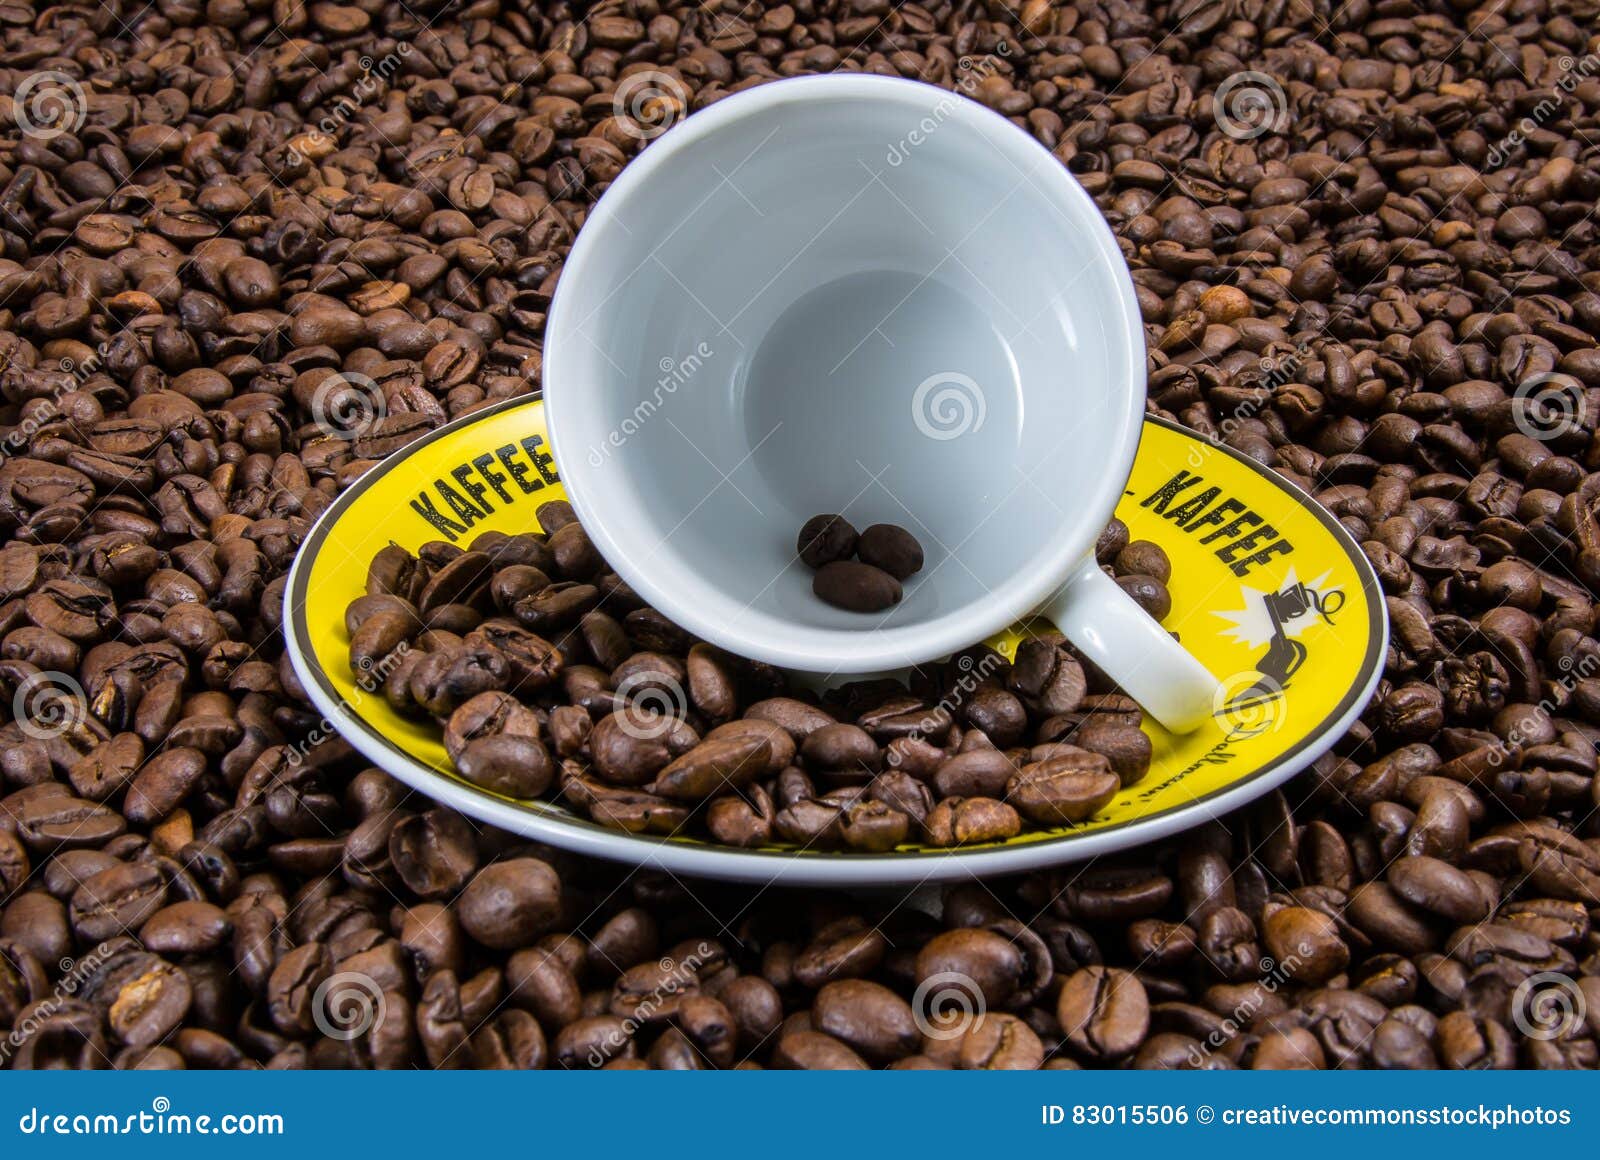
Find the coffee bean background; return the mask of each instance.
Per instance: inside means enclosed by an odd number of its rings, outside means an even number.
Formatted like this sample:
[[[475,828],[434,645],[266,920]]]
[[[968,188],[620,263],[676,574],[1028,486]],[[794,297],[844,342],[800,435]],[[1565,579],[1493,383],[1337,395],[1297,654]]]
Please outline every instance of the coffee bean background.
[[[1596,1067],[1600,1025],[1600,793],[1596,395],[1600,380],[1594,3],[1232,0],[1049,3],[548,4],[116,0],[1,8],[0,217],[0,706],[0,1025],[6,1066],[895,1066]],[[1360,722],[1313,770],[1248,809],[1136,854],[1013,881],[974,882],[913,903],[671,881],[528,846],[409,795],[322,728],[281,653],[283,575],[310,523],[361,470],[451,417],[535,387],[549,293],[591,202],[656,131],[727,92],[779,76],[841,70],[898,74],[961,91],[1024,126],[1086,185],[1122,242],[1148,329],[1150,406],[1284,472],[1318,497],[1360,540],[1382,578],[1395,631],[1384,681]],[[641,617],[628,641],[672,640],[673,626]]]

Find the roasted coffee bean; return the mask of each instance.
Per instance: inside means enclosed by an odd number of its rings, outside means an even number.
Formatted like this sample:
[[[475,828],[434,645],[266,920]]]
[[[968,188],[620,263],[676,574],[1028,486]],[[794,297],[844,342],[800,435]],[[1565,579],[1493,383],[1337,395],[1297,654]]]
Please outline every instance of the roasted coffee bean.
[[[424,813],[402,818],[389,830],[388,853],[396,874],[411,892],[424,899],[452,897],[467,884],[479,864],[472,827],[462,816],[446,809],[435,809]]]
[[[158,867],[149,863],[122,863],[95,874],[74,892],[71,902],[71,916],[73,928],[80,938],[94,943],[135,929],[160,909],[167,895],[167,886]]]
[[[489,791],[509,797],[532,798],[544,792],[552,782],[555,768],[544,746],[535,738],[513,734],[495,734],[472,739],[456,758],[456,768],[464,779]]]
[[[929,844],[936,846],[950,846],[1001,841],[1015,836],[1022,829],[1018,811],[1006,802],[987,797],[946,797],[939,801],[923,821],[924,834]]]
[[[900,582],[887,572],[868,564],[855,561],[835,561],[822,565],[813,579],[813,591],[819,598],[836,607],[850,611],[864,613],[879,612],[900,602],[903,592]]]
[[[1008,783],[1018,772],[1018,766],[1008,754],[994,749],[977,749],[951,757],[940,764],[931,781],[933,787],[941,797],[984,797],[1001,798],[1005,796]]]
[[[856,553],[858,533],[841,515],[824,514],[811,517],[802,527],[797,539],[797,553],[804,565],[817,570],[831,562],[848,560]]]
[[[1006,799],[1015,802],[1017,809],[1038,824],[1050,826],[1076,823],[1086,820],[1105,806],[1116,795],[1122,784],[1103,756],[1083,750],[1076,753],[1059,753],[1041,762],[1025,766],[1006,782]]]
[[[1069,1047],[1076,1055],[1091,1061],[1108,1061],[1131,1054],[1144,1039],[1150,1025],[1150,1006],[1143,986],[1135,976],[1125,971],[1092,965],[1075,973],[1063,983],[1057,1007],[1057,1017]]]
[[[904,581],[923,567],[924,555],[921,545],[912,534],[902,527],[890,524],[873,524],[861,533],[856,549],[858,557],[862,563],[878,568],[900,581]]]
[[[465,933],[485,946],[502,949],[530,942],[554,926],[561,913],[561,886],[558,877],[548,864],[535,858],[517,858],[491,864],[478,872],[462,892],[456,906]]]
[[[140,927],[139,938],[146,948],[158,954],[175,955],[200,954],[217,950],[228,944],[233,932],[233,924],[224,911],[211,903],[199,900],[176,902],[156,912]]]
[[[921,1043],[921,1033],[911,1006],[890,988],[866,980],[848,979],[827,984],[815,995],[812,1018],[815,1028],[845,1043],[866,1058],[881,1062],[891,1061],[913,1053]]]

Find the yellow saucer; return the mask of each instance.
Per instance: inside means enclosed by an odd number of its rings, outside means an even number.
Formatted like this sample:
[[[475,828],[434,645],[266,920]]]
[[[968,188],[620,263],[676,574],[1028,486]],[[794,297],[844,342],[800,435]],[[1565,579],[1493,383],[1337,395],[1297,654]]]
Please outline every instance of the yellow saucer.
[[[348,489],[314,527],[293,566],[286,595],[285,630],[295,669],[328,724],[378,766],[419,791],[492,825],[581,853],[689,874],[742,880],[834,885],[915,882],[1008,873],[1095,856],[1160,838],[1235,809],[1280,784],[1324,752],[1356,719],[1380,677],[1387,641],[1386,613],[1374,573],[1347,531],[1303,492],[1232,450],[1158,419],[1147,419],[1132,475],[1116,513],[1134,538],[1155,541],[1173,561],[1172,611],[1163,623],[1222,681],[1213,719],[1193,734],[1175,737],[1149,722],[1155,756],[1149,773],[1084,824],[1029,832],[1008,841],[948,850],[909,844],[887,854],[855,855],[784,848],[733,849],[694,838],[631,835],[602,827],[553,802],[508,800],[454,776],[437,727],[393,713],[372,673],[358,677],[349,667],[344,608],[364,591],[368,562],[389,541],[411,550],[452,530],[521,532],[536,526],[534,508],[565,495],[550,452],[541,401],[526,397],[447,425],[381,464]],[[988,642],[1010,656],[1030,626],[1020,624]]]

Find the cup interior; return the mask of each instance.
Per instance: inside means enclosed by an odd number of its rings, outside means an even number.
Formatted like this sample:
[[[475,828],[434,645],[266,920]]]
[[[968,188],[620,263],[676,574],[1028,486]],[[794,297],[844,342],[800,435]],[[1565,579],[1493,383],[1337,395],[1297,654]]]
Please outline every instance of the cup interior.
[[[581,516],[614,566],[657,606],[706,638],[774,663],[847,671],[924,659],[969,643],[1037,606],[1087,552],[1116,502],[1132,462],[1143,405],[1143,336],[1126,266],[1090,199],[1045,150],[1004,119],[948,91],[886,78],[832,77],[774,83],[721,101],[654,141],[603,196],[565,268],[550,320],[544,380],[554,453]],[[794,546],[800,524],[818,512],[840,512],[859,528],[882,521],[906,526],[923,544],[927,561],[891,610],[869,615],[841,611],[816,599]]]

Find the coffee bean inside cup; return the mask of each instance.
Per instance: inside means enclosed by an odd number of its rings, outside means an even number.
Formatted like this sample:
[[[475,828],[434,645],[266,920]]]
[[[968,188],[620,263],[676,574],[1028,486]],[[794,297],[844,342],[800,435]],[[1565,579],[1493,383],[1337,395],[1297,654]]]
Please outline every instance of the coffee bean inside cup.
[[[818,569],[831,562],[849,559],[856,551],[859,538],[855,528],[841,516],[832,514],[819,514],[806,521],[798,536],[797,553],[802,561],[811,568]]]
[[[813,583],[813,592],[829,604],[847,610],[866,613],[879,612],[900,602],[903,594],[902,585],[893,575],[877,567],[857,561],[836,560],[826,564],[816,572]]]
[[[893,524],[876,524],[867,528],[861,535],[857,544],[857,556],[864,563],[880,569],[901,582],[922,569],[924,561],[923,549],[915,537],[904,528]]]
[[[797,538],[797,553],[802,562],[818,571],[813,581],[813,592],[821,599],[836,607],[860,613],[880,612],[900,602],[903,595],[902,582],[922,568],[925,554],[918,540],[905,528],[888,523],[873,524],[860,533],[840,515],[820,513],[806,521]]]

